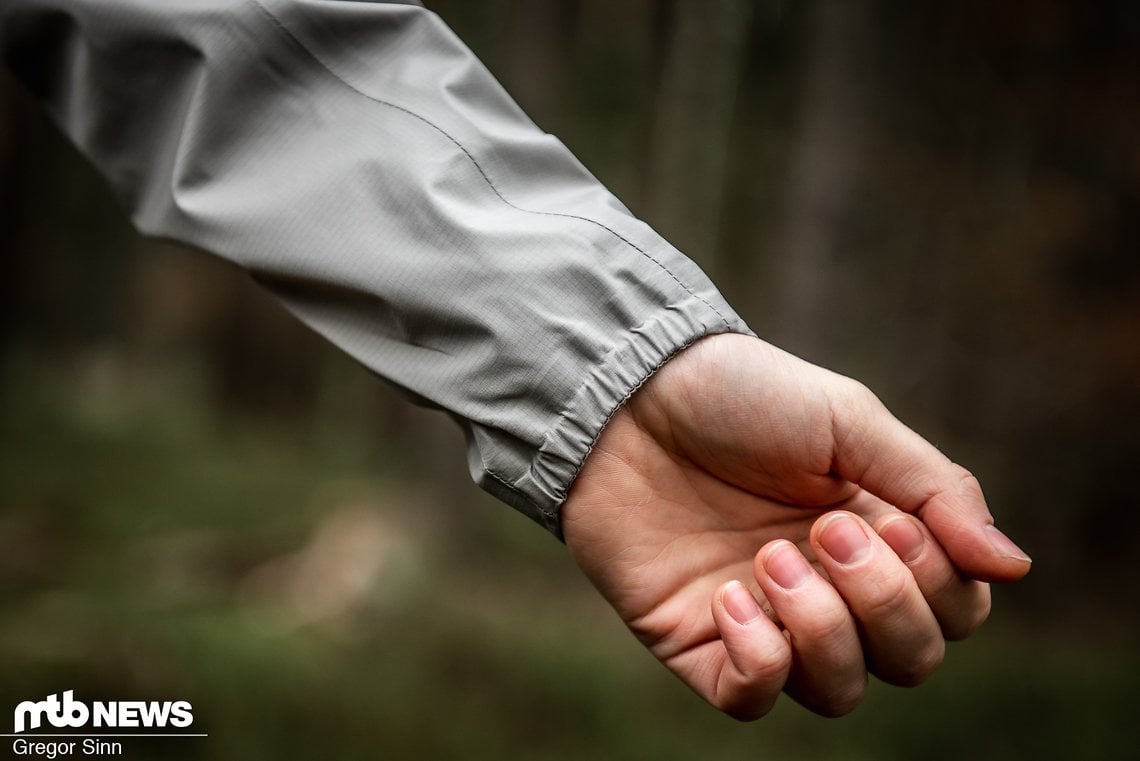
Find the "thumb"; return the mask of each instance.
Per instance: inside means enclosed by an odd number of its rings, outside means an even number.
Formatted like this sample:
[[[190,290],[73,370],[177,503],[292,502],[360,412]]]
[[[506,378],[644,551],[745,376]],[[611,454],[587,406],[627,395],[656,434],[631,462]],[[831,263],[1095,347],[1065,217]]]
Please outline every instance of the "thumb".
[[[1030,570],[1031,559],[995,526],[977,479],[966,469],[953,463],[935,447],[895,418],[867,388],[851,380],[839,393],[831,396],[834,443],[833,468],[839,475],[901,510],[915,515],[927,526],[961,572],[977,580],[991,582],[1015,581]]]

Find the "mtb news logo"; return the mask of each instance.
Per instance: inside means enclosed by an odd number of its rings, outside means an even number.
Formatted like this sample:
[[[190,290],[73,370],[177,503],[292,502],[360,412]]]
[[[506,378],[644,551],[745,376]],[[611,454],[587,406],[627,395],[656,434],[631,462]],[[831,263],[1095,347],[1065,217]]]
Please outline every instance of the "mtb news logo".
[[[26,700],[16,705],[13,715],[12,751],[18,756],[35,756],[51,759],[71,754],[94,755],[123,755],[123,743],[117,738],[160,737],[207,737],[206,733],[189,732],[194,720],[193,706],[186,700],[162,701],[93,701],[89,703],[74,699],[74,690],[66,690],[61,694],[53,693],[38,701]]]
[[[159,702],[129,701],[94,702],[90,706],[73,698],[74,690],[64,691],[62,701],[56,693],[39,702],[25,701],[18,704],[14,712],[14,730],[17,735],[28,729],[39,729],[44,718],[55,728],[80,728],[89,725],[99,728],[164,728],[168,726],[179,728],[189,727],[193,723],[192,705],[184,700]]]

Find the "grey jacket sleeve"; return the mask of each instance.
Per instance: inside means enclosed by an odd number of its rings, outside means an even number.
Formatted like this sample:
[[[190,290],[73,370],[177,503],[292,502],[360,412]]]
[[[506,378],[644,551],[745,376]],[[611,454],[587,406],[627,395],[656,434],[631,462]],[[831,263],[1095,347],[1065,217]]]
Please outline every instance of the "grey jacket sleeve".
[[[559,535],[558,507],[602,427],[624,399],[673,353],[705,334],[748,331],[704,274],[613,198],[558,141],[531,123],[470,52],[433,13],[411,4],[317,0],[3,0],[0,4],[0,55],[106,177],[139,229],[215,253],[243,266],[305,322],[378,374],[452,414],[467,431],[470,471],[480,485]]]

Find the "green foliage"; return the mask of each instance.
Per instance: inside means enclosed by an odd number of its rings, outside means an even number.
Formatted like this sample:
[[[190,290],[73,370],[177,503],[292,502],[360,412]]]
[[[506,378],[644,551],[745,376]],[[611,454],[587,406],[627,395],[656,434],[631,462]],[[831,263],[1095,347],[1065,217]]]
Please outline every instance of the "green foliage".
[[[1133,738],[1127,729],[1137,660],[1133,647],[1103,642],[1093,650],[1066,628],[1041,633],[1005,615],[973,640],[951,648],[946,666],[929,684],[911,692],[876,685],[856,714],[837,721],[815,718],[784,699],[772,716],[752,725],[737,724],[706,707],[646,654],[575,572],[561,547],[513,513],[467,492],[490,525],[477,558],[407,512],[433,509],[367,450],[346,459],[346,443],[331,458],[297,431],[289,436],[244,420],[216,426],[193,391],[143,383],[129,397],[96,401],[67,383],[22,371],[6,375],[0,461],[3,490],[0,620],[0,707],[68,688],[90,699],[188,699],[208,740],[128,740],[130,758],[244,759],[373,758],[874,759],[1010,759],[1125,758]],[[322,551],[354,559],[371,573],[342,608],[312,611],[300,580]],[[349,519],[353,537],[374,533],[379,564],[370,565],[327,528]],[[316,576],[326,581],[315,600],[337,597],[338,574]]]

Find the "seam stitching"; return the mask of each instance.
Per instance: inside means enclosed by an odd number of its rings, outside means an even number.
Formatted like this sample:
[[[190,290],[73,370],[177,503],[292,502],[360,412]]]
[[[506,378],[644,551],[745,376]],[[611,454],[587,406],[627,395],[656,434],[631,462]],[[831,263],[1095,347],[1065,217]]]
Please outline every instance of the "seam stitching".
[[[675,349],[663,358],[611,408],[597,432],[591,440],[584,453],[577,463],[571,475],[570,484],[575,481],[586,461],[594,449],[599,439],[612,418],[631,396],[641,388],[669,361],[678,354],[702,338],[707,337],[708,333],[703,333],[690,339]],[[556,496],[560,500],[559,505],[568,497],[569,486],[556,492]]]
[[[586,217],[565,213],[528,209],[515,205],[503,195],[471,152],[453,136],[441,127],[423,116],[407,108],[371,95],[358,88],[338,73],[324,60],[306,46],[259,0],[251,0],[271,21],[279,31],[337,81],[359,95],[380,105],[400,111],[420,121],[440,134],[457,147],[468,159],[494,194],[504,203],[515,210],[526,213],[578,220],[594,225],[606,231],[652,262],[671,277],[686,293],[702,302],[720,318],[726,328],[731,328],[728,319],[710,302],[695,292],[659,260],[602,222]]]
[[[338,82],[358,95],[378,104],[403,113],[421,122],[441,135],[461,151],[496,197],[509,207],[523,213],[577,220],[598,227],[643,256],[664,272],[684,291],[705,305],[717,316],[728,330],[732,325],[719,309],[685,283],[668,267],[658,259],[609,226],[597,220],[575,214],[528,209],[517,205],[504,196],[472,153],[457,139],[441,127],[422,115],[410,109],[367,93],[351,83],[311,49],[305,45],[259,0],[250,0],[270,21],[281,34]],[[585,461],[593,450],[604,429],[621,406],[655,374],[667,361],[704,335],[692,338],[665,357],[643,378],[623,395],[608,413],[571,474],[570,484],[576,479]],[[487,468],[486,473],[504,486],[523,498],[549,519],[553,519],[558,511],[543,507],[518,487],[494,471]],[[561,505],[568,493],[568,487],[558,491],[555,495]]]

